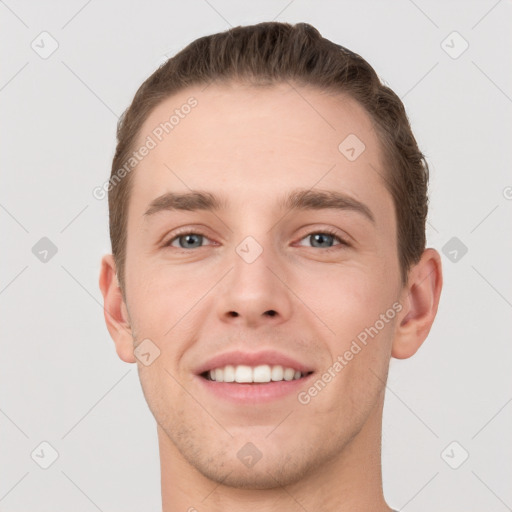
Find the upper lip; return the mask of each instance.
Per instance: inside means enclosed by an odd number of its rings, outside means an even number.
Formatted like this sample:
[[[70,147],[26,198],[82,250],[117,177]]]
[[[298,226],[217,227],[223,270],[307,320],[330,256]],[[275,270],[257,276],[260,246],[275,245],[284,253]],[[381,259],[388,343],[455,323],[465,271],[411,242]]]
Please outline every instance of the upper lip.
[[[265,351],[253,352],[233,351],[220,354],[209,359],[197,367],[194,371],[198,375],[210,370],[223,367],[227,365],[242,365],[255,366],[267,364],[270,365],[280,365],[286,368],[292,368],[299,371],[304,374],[314,371],[307,363],[302,363],[291,357],[273,350],[263,350]]]

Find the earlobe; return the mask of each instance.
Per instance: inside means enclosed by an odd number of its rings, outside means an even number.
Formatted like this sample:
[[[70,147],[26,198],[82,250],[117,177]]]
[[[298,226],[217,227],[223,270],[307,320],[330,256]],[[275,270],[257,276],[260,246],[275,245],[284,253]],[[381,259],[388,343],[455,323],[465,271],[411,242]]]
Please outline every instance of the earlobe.
[[[399,359],[409,358],[417,351],[427,337],[436,316],[442,287],[442,271],[440,254],[434,249],[429,248],[424,251],[419,262],[410,270],[408,284],[404,288],[401,300],[403,307],[402,313],[397,319],[391,356]]]
[[[125,362],[132,363],[136,362],[133,351],[133,336],[132,329],[130,325],[128,310],[123,298],[117,277],[115,263],[112,254],[107,254],[102,258],[99,282],[99,286],[104,299],[104,316],[107,328],[115,344],[118,356]]]

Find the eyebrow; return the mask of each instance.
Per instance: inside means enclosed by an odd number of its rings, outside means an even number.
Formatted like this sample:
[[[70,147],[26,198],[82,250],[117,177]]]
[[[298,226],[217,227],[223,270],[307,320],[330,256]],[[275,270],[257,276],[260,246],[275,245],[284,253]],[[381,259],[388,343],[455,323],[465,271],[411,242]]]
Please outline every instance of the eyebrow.
[[[317,210],[332,209],[357,212],[375,224],[375,217],[369,207],[360,201],[346,194],[330,190],[308,189],[295,189],[279,200],[277,205],[284,210]],[[163,211],[198,211],[202,210],[215,212],[226,208],[228,204],[227,200],[205,191],[192,191],[184,193],[168,192],[154,199],[149,205],[144,214],[146,218]]]

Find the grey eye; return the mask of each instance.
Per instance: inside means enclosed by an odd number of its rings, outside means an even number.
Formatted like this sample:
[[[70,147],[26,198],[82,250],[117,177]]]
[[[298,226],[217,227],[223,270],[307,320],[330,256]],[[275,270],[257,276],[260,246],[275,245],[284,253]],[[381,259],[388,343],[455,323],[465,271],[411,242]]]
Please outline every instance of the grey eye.
[[[326,248],[331,247],[333,242],[336,237],[332,235],[325,233],[317,233],[309,235],[309,240],[312,246],[315,247]],[[326,243],[331,245],[325,246]],[[320,245],[315,245],[318,243]]]
[[[175,238],[175,240],[178,240],[181,248],[196,248],[201,246],[203,241],[203,235],[192,233],[181,235]]]

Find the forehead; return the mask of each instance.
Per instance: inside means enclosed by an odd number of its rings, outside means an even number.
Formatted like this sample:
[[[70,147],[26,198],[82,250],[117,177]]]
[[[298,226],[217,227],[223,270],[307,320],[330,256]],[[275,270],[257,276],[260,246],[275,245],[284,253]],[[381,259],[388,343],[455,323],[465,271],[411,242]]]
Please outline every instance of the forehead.
[[[298,187],[309,188],[336,189],[368,203],[373,203],[377,215],[392,206],[391,199],[385,192],[380,144],[369,116],[359,104],[345,95],[332,95],[314,88],[285,83],[271,86],[256,86],[231,83],[188,88],[164,100],[150,114],[139,132],[137,148],[150,139],[154,146],[140,162],[135,170],[132,199],[137,215],[141,215],[151,200],[168,191],[208,190],[223,197],[231,197],[237,207],[245,207],[246,202],[268,204],[272,197],[281,198],[287,190]]]
[[[319,145],[325,156],[339,156],[338,144],[349,134],[355,135],[364,142],[371,154],[375,150],[377,141],[370,118],[362,106],[345,94],[332,94],[310,86],[306,87],[283,83],[267,86],[257,86],[238,83],[228,83],[192,87],[181,91],[163,101],[153,109],[140,130],[139,143],[150,133],[161,148],[177,150],[185,144],[184,149],[199,149],[220,146],[227,157],[235,157],[242,149],[258,147],[277,150],[279,145],[286,149],[295,143],[302,148],[301,157],[308,151],[318,154]],[[244,143],[242,147],[234,148],[225,135]],[[250,139],[257,135],[257,140]]]

